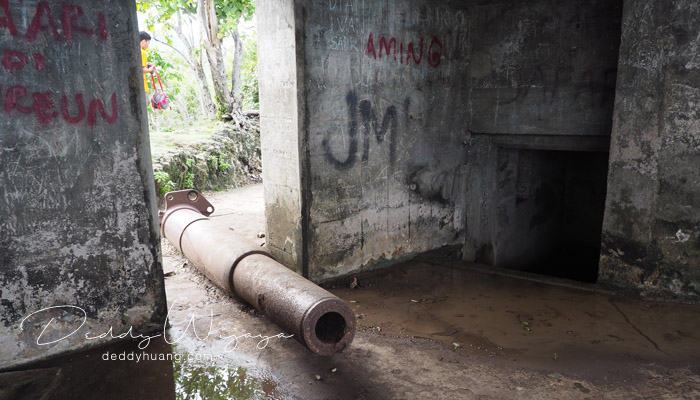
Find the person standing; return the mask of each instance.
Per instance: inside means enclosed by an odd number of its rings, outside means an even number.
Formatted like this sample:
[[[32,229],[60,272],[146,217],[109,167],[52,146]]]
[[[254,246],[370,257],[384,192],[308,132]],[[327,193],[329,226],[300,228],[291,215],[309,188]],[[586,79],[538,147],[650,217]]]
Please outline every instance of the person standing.
[[[148,57],[146,51],[149,47],[151,39],[151,36],[145,31],[141,31],[139,34],[141,51],[144,86],[145,93],[147,94],[149,91],[147,74],[151,73],[156,69],[153,63],[148,62]]]

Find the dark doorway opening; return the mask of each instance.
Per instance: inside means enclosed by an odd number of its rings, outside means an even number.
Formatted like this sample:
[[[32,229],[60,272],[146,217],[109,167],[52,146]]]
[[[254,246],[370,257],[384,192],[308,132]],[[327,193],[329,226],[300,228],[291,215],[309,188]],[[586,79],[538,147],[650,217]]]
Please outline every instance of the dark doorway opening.
[[[498,152],[498,199],[494,263],[498,266],[587,282],[597,282],[602,226],[607,185],[608,152],[533,150],[500,148]]]

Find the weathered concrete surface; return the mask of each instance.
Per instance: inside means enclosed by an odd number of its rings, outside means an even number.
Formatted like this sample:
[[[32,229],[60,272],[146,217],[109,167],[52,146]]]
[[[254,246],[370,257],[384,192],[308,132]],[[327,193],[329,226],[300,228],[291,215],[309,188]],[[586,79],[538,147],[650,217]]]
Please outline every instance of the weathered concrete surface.
[[[631,0],[625,2],[617,91],[610,157],[610,166],[601,258],[600,275],[602,281],[638,289],[647,294],[694,300],[700,299],[700,181],[697,171],[700,167],[700,122],[698,108],[700,101],[700,6],[696,1],[659,1]]]
[[[470,49],[469,64],[471,81],[469,117],[471,130],[480,133],[494,133],[568,135],[609,135],[614,102],[622,1],[591,0],[583,1],[481,1],[474,7],[473,22],[474,28],[467,44]]]
[[[268,245],[268,249],[279,261],[302,273],[305,263],[305,255],[302,232],[307,223],[303,187],[304,178],[301,171],[304,154],[301,148],[301,126],[303,119],[304,99],[302,95],[304,69],[297,64],[297,54],[299,50],[296,40],[297,26],[293,1],[274,0],[261,2],[257,6],[259,59],[261,148],[264,167],[265,196]]]
[[[296,53],[276,51],[261,44],[261,71],[282,64],[280,71],[296,68],[297,81],[286,80],[284,84],[295,85],[299,99],[294,114],[292,98],[262,92],[263,118],[289,114],[298,118],[288,130],[262,126],[263,136],[281,143],[290,136],[297,156],[285,165],[264,163],[267,170],[298,172],[302,183],[300,191],[301,209],[268,202],[276,217],[267,221],[278,230],[294,215],[308,216],[308,223],[295,223],[301,228],[305,252],[301,268],[316,281],[364,268],[381,266],[442,245],[467,243],[466,253],[472,261],[482,246],[495,246],[494,229],[479,226],[494,226],[496,171],[499,144],[487,136],[506,136],[512,144],[534,149],[607,150],[613,104],[622,2],[588,1],[584,4],[543,0],[525,3],[513,1],[446,1],[437,3],[420,0],[391,1],[323,0],[304,2],[287,0],[259,10],[261,21],[287,21],[288,36],[294,31]],[[260,30],[261,43],[281,43],[280,32],[263,23]],[[271,235],[268,242],[272,249],[298,241]],[[279,159],[272,149],[263,148],[263,157]],[[484,213],[472,213],[475,204],[484,204]],[[263,68],[266,56],[279,62]],[[278,193],[277,183],[267,183],[271,193]],[[294,171],[298,159],[302,169]],[[554,136],[565,140],[548,140]]]
[[[134,1],[90,2],[4,1],[0,2],[0,49],[2,58],[0,96],[3,111],[0,118],[0,268],[0,370],[105,341],[85,339],[112,331],[115,336],[133,327],[135,333],[161,328],[165,315],[165,301],[160,256],[153,183],[138,44]]]
[[[445,2],[438,5],[420,1],[387,2],[337,1],[314,1],[305,6],[299,18],[303,21],[305,36],[303,63],[306,67],[307,124],[305,128],[311,196],[309,242],[309,270],[311,278],[317,280],[348,273],[359,268],[383,266],[443,244],[463,241],[464,216],[456,206],[464,189],[462,169],[465,153],[459,144],[467,126],[469,37],[472,24],[470,13],[461,2]]]
[[[462,257],[466,260],[590,281],[596,281],[606,177],[607,155],[612,118],[622,9],[622,1],[552,2],[507,3],[489,5],[487,1],[478,9],[471,66],[470,128],[464,143],[468,155],[466,164],[467,188],[462,204],[467,220]]]
[[[697,54],[700,50],[697,5],[691,2],[630,1],[625,4],[623,25],[622,1],[559,2],[544,0],[529,3],[484,1],[432,3],[418,0],[396,2],[339,0],[303,2],[287,0],[261,11],[261,17],[287,27],[285,51],[266,55],[291,75],[282,85],[288,97],[263,95],[264,115],[292,115],[285,129],[263,129],[263,135],[278,132],[270,141],[286,143],[283,158],[271,148],[262,150],[276,162],[266,166],[273,176],[281,174],[293,185],[269,184],[270,199],[293,199],[287,203],[269,201],[270,248],[294,248],[297,256],[282,259],[316,281],[366,268],[381,266],[438,246],[463,243],[463,259],[524,269],[566,256],[579,259],[583,269],[571,276],[639,289],[650,294],[689,299],[700,299],[700,248],[698,201],[698,129],[696,105],[700,98]],[[261,29],[261,40],[282,44],[281,32]],[[605,156],[612,151],[607,172]],[[572,152],[553,155],[550,150]]]

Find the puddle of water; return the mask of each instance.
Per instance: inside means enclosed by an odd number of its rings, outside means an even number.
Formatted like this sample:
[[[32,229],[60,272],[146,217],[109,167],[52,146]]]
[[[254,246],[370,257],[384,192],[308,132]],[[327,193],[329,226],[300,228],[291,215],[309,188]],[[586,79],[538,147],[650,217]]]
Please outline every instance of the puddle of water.
[[[179,356],[173,358],[173,372],[175,384],[176,400],[206,400],[251,399],[276,399],[281,398],[277,388],[277,384],[269,377],[258,378],[250,375],[246,368],[233,366],[221,366],[199,361],[190,361],[193,357],[179,346],[175,345],[172,353]]]
[[[239,366],[210,362],[203,355],[189,352],[187,347],[169,344],[161,337],[152,340],[146,349],[138,349],[138,340],[128,340],[72,354],[32,365],[30,369],[0,373],[0,400],[21,399],[98,399],[103,400],[144,399],[207,400],[230,399],[282,399],[275,380],[268,376],[255,376],[247,369]]]
[[[138,340],[127,340],[45,361],[32,365],[30,369],[19,371],[0,373],[0,399],[92,399],[109,400],[138,399],[175,399],[172,357],[169,345],[160,338],[152,341],[146,349],[138,349]]]

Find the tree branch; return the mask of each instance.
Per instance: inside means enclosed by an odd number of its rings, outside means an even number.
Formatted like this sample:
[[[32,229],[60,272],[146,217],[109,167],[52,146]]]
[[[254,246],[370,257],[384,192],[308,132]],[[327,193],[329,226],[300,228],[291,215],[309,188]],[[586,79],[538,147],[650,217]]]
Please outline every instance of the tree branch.
[[[152,39],[157,42],[165,45],[169,47],[175,51],[183,57],[188,64],[192,67],[192,63],[188,56],[182,53],[180,50],[173,46],[169,44],[168,43],[155,38]]]

